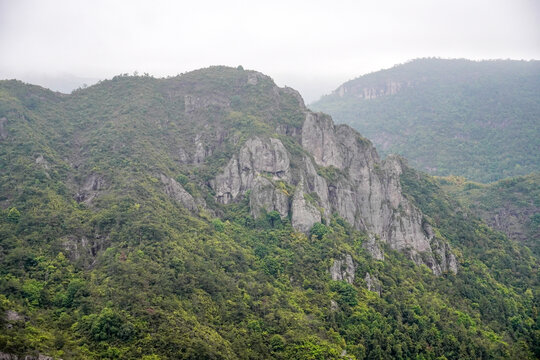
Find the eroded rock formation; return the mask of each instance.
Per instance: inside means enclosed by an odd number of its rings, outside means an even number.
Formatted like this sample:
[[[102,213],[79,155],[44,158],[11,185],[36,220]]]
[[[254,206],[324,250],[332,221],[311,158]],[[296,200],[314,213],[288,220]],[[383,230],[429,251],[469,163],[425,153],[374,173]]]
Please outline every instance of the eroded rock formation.
[[[332,280],[337,281],[345,281],[351,284],[353,284],[355,277],[356,266],[350,254],[347,254],[340,259],[335,259],[331,268],[330,267],[330,272]]]
[[[418,264],[426,264],[436,275],[446,271],[457,272],[457,262],[448,245],[435,238],[433,231],[423,225],[423,214],[402,193],[400,177],[403,171],[403,163],[399,157],[390,156],[382,162],[371,143],[347,125],[335,125],[329,116],[305,110],[305,119],[301,130],[279,129],[280,134],[299,134],[299,141],[305,153],[300,161],[296,158],[295,166],[291,168],[291,155],[279,139],[255,137],[248,139],[237,154],[232,157],[226,167],[210,184],[214,191],[217,202],[227,204],[237,200],[242,195],[250,191],[250,208],[252,216],[257,217],[265,211],[278,211],[282,218],[290,216],[293,227],[300,232],[308,233],[313,224],[329,219],[332,213],[336,213],[356,228],[368,232],[371,236],[364,246],[376,260],[383,260],[384,256],[374,236],[394,250],[402,251]],[[295,189],[294,193],[288,194],[275,186],[280,181]]]

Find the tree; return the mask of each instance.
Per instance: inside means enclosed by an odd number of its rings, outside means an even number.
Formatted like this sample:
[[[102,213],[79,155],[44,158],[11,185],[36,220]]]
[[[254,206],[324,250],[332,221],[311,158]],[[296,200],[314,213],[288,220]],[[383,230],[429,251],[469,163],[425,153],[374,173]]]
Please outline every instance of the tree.
[[[310,232],[310,237],[314,235],[320,240],[322,239],[325,234],[329,231],[327,226],[321,223],[315,223],[311,229]]]
[[[18,223],[21,216],[21,215],[17,208],[13,207],[9,210],[7,217],[8,221],[12,222],[13,223]]]

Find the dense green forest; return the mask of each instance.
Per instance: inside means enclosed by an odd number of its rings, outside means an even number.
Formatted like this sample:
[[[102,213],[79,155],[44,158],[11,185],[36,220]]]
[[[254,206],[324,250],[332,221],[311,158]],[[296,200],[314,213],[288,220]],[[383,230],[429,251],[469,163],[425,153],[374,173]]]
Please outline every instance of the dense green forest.
[[[399,180],[408,199],[419,208],[437,236],[450,244],[459,264],[457,274],[448,272],[436,277],[426,266],[413,263],[409,257],[382,244],[385,260],[374,259],[364,247],[370,236],[334,214],[305,233],[293,230],[291,219],[272,210],[254,218],[247,197],[225,205],[217,202],[211,181],[232,156],[253,135],[279,137],[291,157],[292,167],[305,153],[294,134],[301,129],[305,114],[296,92],[276,87],[271,78],[240,68],[213,67],[166,79],[122,75],[66,96],[16,81],[0,81],[0,324],[0,352],[19,356],[39,353],[63,359],[504,359],[532,359],[540,357],[538,259],[529,249],[487,226],[475,214],[446,194],[436,179],[407,167]],[[353,281],[332,280],[328,269],[347,253],[356,264]],[[165,192],[162,175],[176,180],[197,203],[189,208]],[[294,191],[286,182],[277,182],[285,195]],[[326,177],[337,176],[333,168],[318,168]],[[216,147],[198,149],[198,144],[205,139]]]
[[[540,170],[540,103],[537,98],[540,91],[540,61],[516,61],[504,60],[484,61],[429,59],[418,59],[392,68],[365,75],[345,83],[331,94],[310,105],[314,109],[330,114],[336,122],[349,124],[373,142],[382,154],[398,153],[407,158],[413,167],[434,175],[446,176],[453,175],[463,176],[474,181],[489,182],[512,176],[528,174]]]

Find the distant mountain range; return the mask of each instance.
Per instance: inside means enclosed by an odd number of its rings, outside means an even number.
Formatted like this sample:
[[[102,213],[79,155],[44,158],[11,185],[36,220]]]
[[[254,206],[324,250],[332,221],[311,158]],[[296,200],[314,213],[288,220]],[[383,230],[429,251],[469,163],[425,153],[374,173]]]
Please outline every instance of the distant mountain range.
[[[347,82],[340,86],[331,94],[310,105],[310,108],[330,114],[336,122],[349,124],[373,142],[382,154],[398,153],[409,159],[411,166],[435,175],[459,175],[475,181],[486,182],[498,180],[509,176],[524,175],[540,170],[540,61],[521,61],[499,60],[490,61],[448,60],[431,58],[415,60],[389,69],[368,74]]]

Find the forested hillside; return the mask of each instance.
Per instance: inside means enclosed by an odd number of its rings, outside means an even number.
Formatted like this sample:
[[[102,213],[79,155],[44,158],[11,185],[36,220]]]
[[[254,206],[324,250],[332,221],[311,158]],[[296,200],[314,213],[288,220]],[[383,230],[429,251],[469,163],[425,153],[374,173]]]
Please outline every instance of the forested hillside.
[[[503,232],[511,238],[521,242],[530,247],[536,255],[540,255],[540,174],[536,173],[526,176],[509,178],[490,184],[484,184],[472,182],[459,177],[447,177],[439,179],[445,190],[478,215],[488,224],[495,229]]]
[[[515,61],[505,60],[483,61],[431,59],[419,59],[388,69],[368,74],[347,82],[336,89],[333,93],[310,105],[313,109],[329,113],[336,122],[349,124],[374,142],[378,150],[383,154],[397,153],[406,157],[413,167],[434,175],[459,175],[474,181],[489,182],[512,176],[528,174],[540,170],[540,103],[537,98],[540,91],[540,61]]]
[[[0,353],[20,356],[40,354],[65,359],[534,359],[540,356],[538,260],[529,250],[486,225],[470,211],[445,194],[436,179],[416,171],[396,156],[381,161],[370,142],[345,125],[335,126],[327,115],[310,113],[295,90],[277,87],[271,79],[255,71],[213,66],[169,79],[122,75],[66,96],[16,81],[0,81],[0,339]]]

